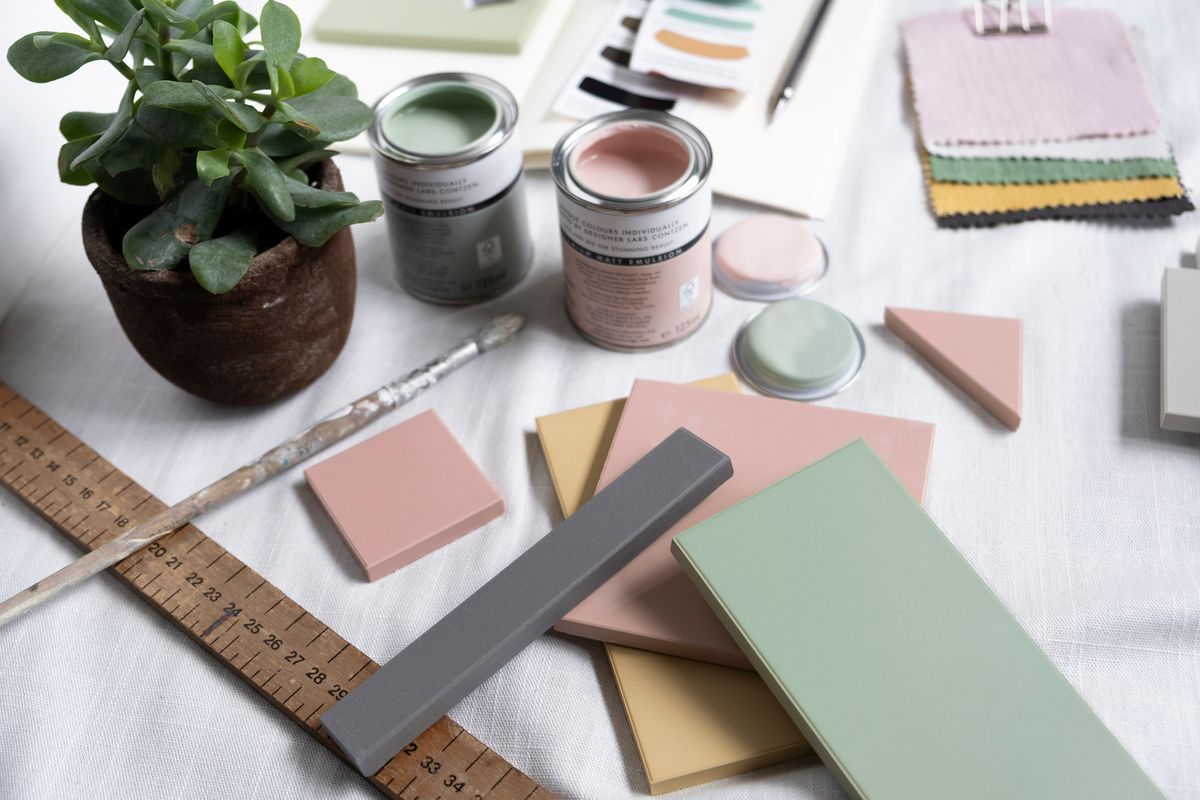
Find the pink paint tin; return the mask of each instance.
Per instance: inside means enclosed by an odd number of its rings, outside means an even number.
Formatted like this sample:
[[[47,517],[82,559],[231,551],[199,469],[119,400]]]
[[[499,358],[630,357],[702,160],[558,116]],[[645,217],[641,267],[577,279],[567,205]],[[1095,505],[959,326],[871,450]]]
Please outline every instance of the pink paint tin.
[[[567,309],[570,319],[586,338],[609,349],[636,351],[671,345],[696,331],[707,317],[712,301],[712,251],[709,228],[712,200],[708,179],[712,162],[711,147],[702,133],[691,124],[661,112],[630,110],[601,115],[575,126],[556,144],[550,167],[557,185]]]

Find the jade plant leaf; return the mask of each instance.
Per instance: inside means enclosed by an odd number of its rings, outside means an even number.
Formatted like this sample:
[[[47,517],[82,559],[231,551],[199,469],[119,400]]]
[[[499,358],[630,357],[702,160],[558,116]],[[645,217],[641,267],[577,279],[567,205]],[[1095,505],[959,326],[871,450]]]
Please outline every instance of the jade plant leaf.
[[[272,159],[257,149],[246,149],[233,152],[233,158],[246,168],[245,184],[258,200],[263,209],[273,217],[286,221],[292,220],[295,215],[295,205],[286,183],[286,178]]]
[[[116,114],[108,113],[86,112],[73,111],[65,114],[60,121],[59,130],[66,140],[70,141],[82,138],[98,136],[108,128]]]
[[[254,108],[246,104],[236,102],[226,103],[214,88],[195,80],[193,85],[206,100],[210,106],[224,116],[229,122],[248,133],[252,133],[260,129],[267,121],[266,117]]]
[[[232,24],[224,20],[218,19],[212,23],[213,51],[214,57],[220,67],[227,77],[236,84],[236,72],[238,65],[242,63],[246,47],[236,27]]]
[[[320,146],[302,137],[280,124],[267,125],[258,141],[258,148],[265,153],[273,158],[288,158],[299,155]]]
[[[100,189],[119,201],[139,206],[159,205],[161,200],[148,170],[129,170],[116,175],[111,175],[95,162],[89,162],[85,166]]]
[[[204,289],[213,294],[222,294],[235,287],[250,267],[256,254],[256,244],[253,230],[244,229],[229,235],[200,242],[193,246],[188,254],[189,267],[196,280]]]
[[[305,245],[315,247],[325,244],[336,232],[349,225],[366,222],[376,219],[383,213],[383,205],[378,201],[369,201],[353,207],[330,206],[322,208],[312,208],[296,207],[293,220],[274,219],[275,224]]]
[[[168,72],[160,67],[152,65],[145,65],[138,67],[135,71],[135,76],[140,89],[144,92],[154,83],[160,81],[169,80],[171,77]]]
[[[290,173],[295,170],[305,168],[319,162],[327,160],[335,155],[335,151],[321,149],[317,149],[296,155],[279,162],[280,170],[286,173]]]
[[[216,131],[219,139],[221,143],[232,148],[243,148],[247,139],[247,133],[225,119],[221,119],[217,124]]]
[[[72,169],[71,164],[76,156],[84,151],[99,135],[66,141],[60,148],[57,161],[60,180],[64,183],[71,185],[87,185],[93,182],[93,176],[83,167]]]
[[[153,165],[151,169],[151,177],[156,190],[159,196],[164,199],[174,193],[177,187],[182,160],[181,151],[177,149],[164,149],[160,157]]]
[[[136,11],[134,5],[127,0],[73,0],[73,5],[104,25],[115,31],[120,31]]]
[[[163,49],[171,53],[176,53],[195,60],[212,60],[214,57],[212,45],[204,42],[190,39],[172,39],[163,45]]]
[[[195,244],[210,237],[223,211],[230,192],[230,182],[227,177],[207,187],[200,179],[191,180],[166,202],[137,223],[125,235],[122,242],[123,257],[132,268],[140,270],[170,269],[176,267]]]
[[[94,41],[101,41],[100,31],[93,17],[80,9],[73,0],[55,0],[55,4],[83,30]]]
[[[73,33],[61,32],[36,34],[32,41],[36,48],[43,49],[52,44],[63,45],[89,51],[93,49],[91,40]]]
[[[359,199],[354,193],[348,192],[326,191],[312,186],[308,183],[291,177],[285,177],[285,183],[294,203],[298,207],[308,208],[345,207],[358,205]]]
[[[279,67],[289,68],[299,50],[301,31],[299,20],[293,11],[287,6],[274,0],[268,0],[263,9],[260,23],[263,45],[269,61]]]
[[[40,36],[52,36],[53,32],[39,32],[23,36],[11,45],[7,52],[7,60],[16,72],[29,81],[40,83],[50,82],[74,73],[84,64],[102,58],[101,54],[90,49],[85,49],[72,45],[46,41],[45,46],[39,47],[33,40]]]
[[[159,142],[142,129],[135,119],[128,127],[124,134],[100,157],[99,161],[107,172],[114,175],[133,169],[151,169],[162,157],[165,146]]]
[[[199,29],[196,21],[173,8],[160,0],[139,0],[150,20],[156,25],[164,25],[191,34]]]
[[[241,33],[247,32],[256,26],[256,20],[240,8],[234,0],[224,0],[211,6],[195,16],[196,23],[202,29],[214,21],[219,20],[232,24]],[[182,3],[179,10],[183,10]]]
[[[182,83],[170,80],[161,80],[150,84],[143,89],[145,102],[152,105],[192,112],[204,112],[212,108],[210,100],[194,83]],[[235,90],[224,87],[209,87],[219,98],[230,99],[240,98],[241,94]]]
[[[340,141],[352,138],[368,128],[372,120],[372,113],[369,107],[357,99],[357,89],[351,81],[339,75],[330,80],[317,90],[291,100],[288,105],[302,118],[321,131],[315,138],[322,142]]]
[[[278,101],[275,120],[283,123],[288,130],[307,140],[317,139],[322,131],[318,126],[306,118],[293,106],[286,102]]]
[[[215,89],[232,88],[232,82],[220,67],[214,57],[192,59],[190,68],[180,74],[179,80],[184,82],[199,81],[206,84]]]
[[[267,62],[267,70],[271,95],[278,100],[284,100],[295,95],[294,83],[289,71],[272,63]]]
[[[370,126],[372,119],[372,112],[368,106],[355,98],[338,96],[320,99],[314,102],[308,102],[318,94],[315,93],[294,99],[289,104],[303,115],[306,121],[318,128],[320,132],[315,138],[322,142],[344,141],[360,134]]]
[[[199,178],[207,185],[211,185],[214,181],[230,174],[228,163],[230,152],[229,148],[217,148],[209,150],[202,150],[197,153],[196,160],[196,167]]]
[[[100,156],[110,148],[116,141],[122,137],[132,121],[133,115],[133,99],[136,88],[136,81],[130,81],[119,105],[118,109],[108,127],[92,145],[75,157],[71,165],[71,169],[76,169],[86,160]]]
[[[310,97],[305,97],[306,101],[326,99],[334,97],[357,97],[357,87],[350,79],[342,75],[336,75],[312,93]]]
[[[199,21],[198,17],[212,8],[213,4],[212,0],[178,0],[180,1],[171,3],[178,12],[186,16],[197,20],[198,26],[202,28]]]
[[[322,59],[314,57],[303,58],[291,67],[290,71],[294,84],[294,91],[296,95],[306,95],[322,87],[337,75],[329,68]]]
[[[234,85],[246,91],[268,87],[269,83],[265,67],[265,54],[260,51],[251,53],[236,67],[233,79]]]
[[[135,34],[145,16],[145,9],[140,9],[132,16],[118,35],[114,37],[111,43],[104,53],[104,58],[113,63],[121,63],[128,53]]]
[[[155,139],[164,145],[176,147],[205,147],[220,146],[222,142],[218,135],[216,122],[207,115],[202,116],[184,111],[142,103],[135,114],[138,124]]]

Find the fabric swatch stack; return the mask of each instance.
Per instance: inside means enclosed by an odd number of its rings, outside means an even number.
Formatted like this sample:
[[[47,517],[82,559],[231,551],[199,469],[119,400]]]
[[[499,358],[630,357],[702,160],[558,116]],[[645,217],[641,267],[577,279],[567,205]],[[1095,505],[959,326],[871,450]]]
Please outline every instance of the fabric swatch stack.
[[[1035,219],[1162,218],[1192,210],[1158,114],[1122,21],[1107,11],[1065,10],[1055,13],[1051,32],[1026,33],[1017,26],[1008,33],[978,35],[971,12],[951,11],[907,20],[902,30],[919,133],[920,148],[931,205],[940,227],[973,227]]]

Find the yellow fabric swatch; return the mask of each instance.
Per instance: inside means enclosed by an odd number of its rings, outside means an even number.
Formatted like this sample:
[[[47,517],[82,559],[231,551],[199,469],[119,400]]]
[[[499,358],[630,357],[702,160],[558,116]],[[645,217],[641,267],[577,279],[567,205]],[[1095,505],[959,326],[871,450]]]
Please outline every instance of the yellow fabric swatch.
[[[921,156],[931,204],[936,215],[1013,212],[1044,208],[1142,201],[1183,197],[1185,192],[1177,177],[1163,177],[1122,180],[1098,180],[1036,184],[973,184],[943,183],[932,180],[927,153],[923,149]]]
[[[607,651],[652,795],[669,792],[810,754],[812,750],[760,678],[749,671],[608,644]],[[620,399],[540,417],[536,421],[538,433],[562,511],[567,517],[593,495],[626,400]],[[740,390],[735,376],[726,373],[691,385],[734,393]]]

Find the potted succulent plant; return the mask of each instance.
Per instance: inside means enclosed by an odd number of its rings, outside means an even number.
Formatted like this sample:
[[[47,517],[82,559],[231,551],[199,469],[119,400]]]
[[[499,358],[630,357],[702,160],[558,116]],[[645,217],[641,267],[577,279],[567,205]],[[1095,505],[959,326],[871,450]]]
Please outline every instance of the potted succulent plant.
[[[362,202],[344,189],[328,145],[357,135],[369,125],[372,116],[350,80],[298,52],[301,32],[297,17],[286,5],[270,0],[261,11],[261,24],[230,0],[55,0],[83,33],[39,32],[22,37],[8,49],[8,62],[30,81],[47,82],[67,76],[89,62],[108,62],[127,82],[115,113],[69,112],[61,120],[60,178],[70,184],[97,186],[83,212],[84,246],[128,338],[151,366],[181,388],[216,401],[243,404],[270,402],[310,384],[332,364],[348,337],[355,297],[355,258],[348,225],[374,219],[382,213],[380,202]]]

